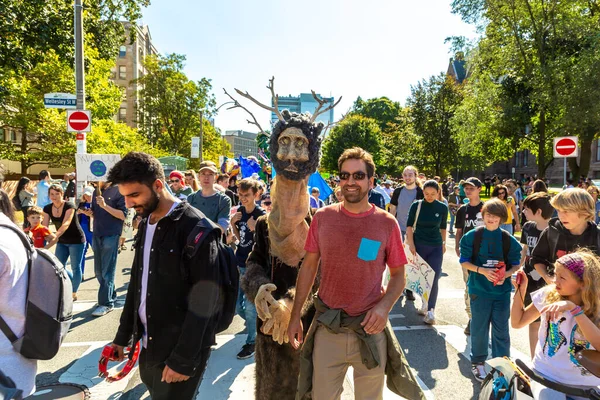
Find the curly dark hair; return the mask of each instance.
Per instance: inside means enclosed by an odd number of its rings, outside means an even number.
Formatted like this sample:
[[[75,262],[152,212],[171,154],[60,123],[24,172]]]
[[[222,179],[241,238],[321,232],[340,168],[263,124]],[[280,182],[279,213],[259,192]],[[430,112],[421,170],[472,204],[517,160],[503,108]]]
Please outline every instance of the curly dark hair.
[[[281,113],[285,121],[279,121],[274,125],[272,133],[270,137],[269,149],[272,161],[277,174],[282,174],[286,179],[298,180],[310,175],[316,171],[319,165],[321,150],[322,139],[320,135],[324,126],[322,122],[310,122],[311,116],[307,114],[291,113],[287,110],[283,110]],[[282,132],[291,127],[300,128],[309,142],[308,146],[309,160],[301,163],[297,163],[298,173],[295,173],[284,170],[290,163],[278,159],[277,154],[279,150],[279,146],[278,139]]]
[[[154,157],[148,154],[141,152],[130,152],[114,165],[109,172],[106,180],[114,184],[139,182],[151,188],[156,179],[165,180],[164,170],[160,162]]]

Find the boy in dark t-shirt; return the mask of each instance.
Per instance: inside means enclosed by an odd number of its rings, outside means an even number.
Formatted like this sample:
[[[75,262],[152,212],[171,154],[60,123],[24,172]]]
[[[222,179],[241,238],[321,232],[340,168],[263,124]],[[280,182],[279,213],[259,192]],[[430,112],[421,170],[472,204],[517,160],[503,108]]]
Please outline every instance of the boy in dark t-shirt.
[[[522,256],[523,271],[527,274],[528,279],[525,298],[523,300],[525,307],[532,303],[531,297],[531,293],[536,291],[546,285],[546,283],[541,274],[536,270],[532,261],[531,256],[538,242],[543,230],[548,227],[548,222],[554,211],[553,207],[550,204],[550,196],[544,192],[537,192],[527,197],[523,204],[523,213],[528,221],[522,226],[521,241],[523,245]],[[529,325],[529,339],[531,356],[533,357],[538,339],[538,332],[540,324],[539,318]]]
[[[460,259],[460,240],[466,233],[475,228],[483,225],[483,218],[481,212],[483,204],[480,198],[480,194],[482,187],[481,181],[475,177],[471,177],[464,181],[463,186],[469,202],[461,206],[456,213],[455,230],[455,252]],[[465,291],[464,295],[465,309],[469,317],[469,321],[464,331],[465,335],[470,335],[471,312],[470,305],[470,300],[467,287],[469,272],[463,268],[463,279],[465,283]]]
[[[241,205],[238,210],[231,219],[231,225],[234,234],[239,241],[236,252],[236,256],[241,280],[246,271],[246,261],[254,245],[254,232],[257,218],[266,213],[263,209],[256,205],[254,199],[258,191],[258,182],[253,179],[244,179],[239,183],[238,192],[239,201]],[[236,357],[239,359],[245,359],[251,357],[254,353],[256,333],[256,322],[257,314],[253,299],[247,299],[240,285],[238,296],[237,311],[238,315],[244,319],[248,331],[246,343]]]

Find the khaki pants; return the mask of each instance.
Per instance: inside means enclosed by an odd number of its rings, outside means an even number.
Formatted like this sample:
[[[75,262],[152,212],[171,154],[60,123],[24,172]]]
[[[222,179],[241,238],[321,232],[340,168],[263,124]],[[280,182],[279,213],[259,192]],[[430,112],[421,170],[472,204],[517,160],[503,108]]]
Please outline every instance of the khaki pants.
[[[383,391],[385,380],[385,365],[387,358],[387,339],[384,331],[375,336],[381,364],[377,367],[369,370],[362,362],[359,346],[360,339],[351,331],[346,329],[338,334],[330,333],[324,326],[319,326],[315,334],[313,361],[314,368],[313,375],[313,400],[334,400],[339,399],[343,390],[343,381],[349,366],[353,367],[354,372],[355,400],[381,400],[383,396]]]
[[[469,320],[471,319],[471,315],[470,298],[469,296],[467,284],[469,275],[469,271],[464,268],[461,267],[463,275],[463,279],[465,283],[464,299],[466,312],[469,318]]]

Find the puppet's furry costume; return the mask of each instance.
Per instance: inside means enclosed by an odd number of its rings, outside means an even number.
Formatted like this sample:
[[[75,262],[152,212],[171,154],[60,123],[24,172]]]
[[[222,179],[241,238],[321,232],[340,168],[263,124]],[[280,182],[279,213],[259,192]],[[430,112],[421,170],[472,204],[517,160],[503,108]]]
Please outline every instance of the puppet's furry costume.
[[[263,285],[274,284],[277,288],[271,292],[274,299],[286,304],[291,310],[295,292],[295,287],[301,261],[305,254],[304,247],[311,218],[307,186],[309,177],[316,169],[319,162],[321,141],[320,134],[324,124],[312,122],[309,115],[292,113],[283,111],[284,120],[277,123],[270,138],[270,152],[277,175],[271,190],[272,212],[267,216],[260,217],[256,224],[254,248],[247,261],[247,269],[242,281],[242,287],[248,299],[255,299]],[[257,334],[255,346],[256,375],[256,400],[291,400],[295,398],[298,382],[300,350],[296,350],[288,343],[280,344],[274,340],[273,336],[263,333],[260,328],[266,323],[258,319],[257,324]],[[315,312],[311,295],[303,307],[302,318],[305,333],[307,332]],[[318,276],[312,291],[318,290]]]

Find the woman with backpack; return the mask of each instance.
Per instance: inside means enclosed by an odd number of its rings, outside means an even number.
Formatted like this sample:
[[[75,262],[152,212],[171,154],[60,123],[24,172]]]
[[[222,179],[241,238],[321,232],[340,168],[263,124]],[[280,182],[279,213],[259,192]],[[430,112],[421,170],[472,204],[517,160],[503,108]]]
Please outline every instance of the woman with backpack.
[[[433,285],[427,302],[423,301],[419,314],[424,315],[424,322],[428,324],[435,324],[435,318],[434,311],[438,294],[438,282],[441,275],[443,256],[445,252],[446,231],[448,215],[448,206],[443,202],[438,200],[440,193],[439,184],[434,180],[429,180],[424,183],[423,188],[424,199],[414,202],[409,209],[407,225],[406,240],[410,250],[413,254],[417,253],[428,263],[435,273]]]
[[[29,224],[27,220],[27,211],[30,207],[34,205],[33,199],[34,193],[27,189],[30,189],[30,179],[26,177],[21,177],[17,185],[15,196],[14,200],[15,206],[18,210],[22,211],[24,219],[23,220],[23,228],[27,228]]]

